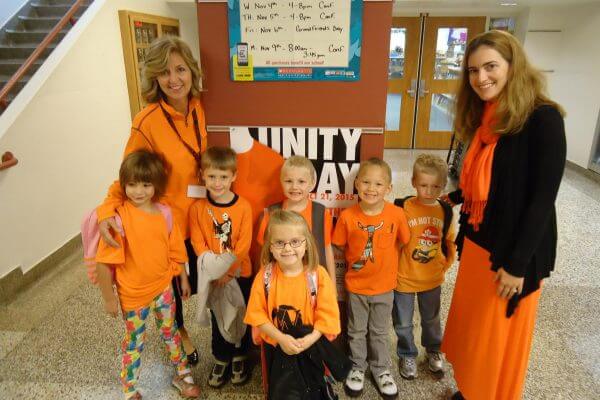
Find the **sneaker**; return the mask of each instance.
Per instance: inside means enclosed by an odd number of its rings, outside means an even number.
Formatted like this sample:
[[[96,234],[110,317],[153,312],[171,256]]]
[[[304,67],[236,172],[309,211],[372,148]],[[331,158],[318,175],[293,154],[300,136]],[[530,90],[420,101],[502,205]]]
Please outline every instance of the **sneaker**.
[[[416,361],[415,357],[400,357],[399,364],[399,372],[402,378],[409,380],[414,380],[417,376],[417,368]]]
[[[438,352],[428,352],[427,354],[429,370],[434,373],[439,373],[443,372],[443,363],[444,365],[443,357],[442,353]]]
[[[376,377],[374,377],[375,382],[378,390],[381,395],[384,399],[393,399],[397,398],[398,393],[398,389],[396,384],[391,375],[390,371],[384,371]]]
[[[346,379],[344,387],[347,394],[351,397],[357,397],[361,395],[364,387],[364,377],[365,373],[357,369],[352,369],[348,375]]]
[[[221,361],[216,360],[214,364],[210,373],[208,381],[208,385],[213,388],[219,388],[223,386],[226,382],[229,370],[229,363],[225,363]]]
[[[183,398],[199,398],[200,394],[200,390],[199,386],[195,384],[191,373],[187,373],[187,374],[175,376],[172,381],[172,385],[179,390],[180,394]]]
[[[244,383],[248,380],[249,375],[248,374],[246,363],[246,356],[234,356],[232,362],[230,382],[235,385],[240,385]]]

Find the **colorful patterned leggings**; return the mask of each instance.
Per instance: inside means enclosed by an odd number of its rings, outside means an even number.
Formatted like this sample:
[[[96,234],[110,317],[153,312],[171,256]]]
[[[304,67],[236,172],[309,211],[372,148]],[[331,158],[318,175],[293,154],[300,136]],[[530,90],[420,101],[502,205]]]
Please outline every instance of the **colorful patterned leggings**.
[[[173,291],[170,284],[162,293],[155,297],[148,306],[132,311],[124,311],[125,317],[126,334],[121,346],[122,358],[122,368],[120,376],[126,398],[133,395],[136,391],[136,385],[139,377],[140,357],[143,350],[146,333],[146,320],[151,310],[153,311],[158,329],[169,353],[171,361],[176,368],[178,375],[183,375],[191,372],[187,365],[187,358],[183,350],[181,338],[174,319],[175,311],[175,304]]]

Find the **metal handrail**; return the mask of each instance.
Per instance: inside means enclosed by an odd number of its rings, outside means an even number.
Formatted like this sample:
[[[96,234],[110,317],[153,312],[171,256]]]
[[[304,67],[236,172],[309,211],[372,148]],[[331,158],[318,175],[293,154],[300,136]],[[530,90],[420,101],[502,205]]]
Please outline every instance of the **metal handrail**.
[[[73,16],[77,10],[85,0],[76,0],[69,10],[61,19],[57,24],[46,36],[24,63],[13,75],[4,87],[0,91],[0,106],[6,108],[8,104],[6,98],[10,92],[19,81],[31,67],[41,54],[56,37],[66,24],[71,21],[72,26],[74,23]]]
[[[0,165],[0,170],[3,170],[11,167],[17,164],[18,160],[16,159],[12,153],[7,151],[2,155]]]

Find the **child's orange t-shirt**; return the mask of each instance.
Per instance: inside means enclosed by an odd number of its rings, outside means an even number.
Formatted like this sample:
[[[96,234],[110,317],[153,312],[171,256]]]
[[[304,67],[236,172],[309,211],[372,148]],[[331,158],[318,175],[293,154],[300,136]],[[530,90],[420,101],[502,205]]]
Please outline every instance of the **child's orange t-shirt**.
[[[189,212],[191,241],[195,252],[199,255],[206,251],[211,251],[217,254],[223,253],[228,248],[236,255],[237,259],[227,272],[234,273],[239,270],[241,277],[251,277],[252,269],[249,254],[252,237],[252,212],[250,204],[243,198],[236,194],[231,202],[224,204],[215,203],[209,196],[205,199],[199,199],[192,205]]]
[[[279,329],[283,329],[278,323],[285,315],[291,322],[300,321],[305,325],[311,325],[317,330],[326,335],[337,335],[341,332],[339,312],[334,286],[326,270],[321,266],[317,266],[317,296],[314,309],[311,300],[306,273],[301,273],[294,277],[285,276],[276,262],[273,266],[271,280],[267,302],[264,285],[264,265],[259,271],[254,280],[244,320],[246,324],[256,327],[269,322]],[[261,332],[260,337],[266,342],[274,346],[278,343],[267,335]]]
[[[122,309],[127,311],[134,310],[147,306],[154,298],[169,286],[173,277],[181,273],[181,265],[187,261],[187,254],[184,242],[175,220],[169,234],[166,220],[161,212],[157,210],[152,214],[138,208],[127,201],[116,210],[122,221],[125,237],[117,234],[115,238],[121,247],[115,248],[107,245],[101,237],[96,257],[96,262],[115,266],[115,276],[119,298]]]
[[[377,215],[366,215],[358,204],[344,210],[337,221],[332,240],[333,244],[339,247],[345,247],[345,257],[347,264],[345,282],[347,290],[352,293],[364,295],[377,295],[392,291],[396,286],[397,280],[399,249],[399,244],[409,243],[410,235],[406,218],[402,209],[386,201],[382,212]]]
[[[333,221],[331,213],[329,209],[325,209],[324,218],[324,243],[325,247],[331,245],[331,240]],[[264,239],[265,231],[269,221],[270,217],[268,212],[264,212],[257,234],[256,239],[261,246],[264,244]],[[308,198],[308,203],[304,210],[300,213],[306,221],[311,232],[312,232],[312,219],[313,201]],[[287,209],[287,200],[282,201],[282,209]]]
[[[188,225],[188,214],[189,208],[196,199],[187,196],[189,185],[199,185],[196,160],[181,141],[166,119],[162,109],[170,116],[181,137],[194,151],[204,152],[207,146],[204,112],[200,100],[194,97],[189,102],[189,111],[186,117],[178,112],[163,100],[158,103],[150,104],[137,114],[133,121],[130,136],[124,151],[124,157],[137,150],[146,149],[160,154],[166,162],[169,174],[166,190],[161,202],[171,206],[174,220],[178,225],[184,238],[189,238]],[[107,198],[97,209],[98,219],[103,220],[114,215],[116,207],[127,200],[118,180],[110,186]],[[199,147],[193,120],[193,110],[198,118],[200,137],[200,147]]]
[[[454,243],[455,232],[452,226],[449,227],[446,237],[442,239],[444,220],[444,212],[441,205],[437,203],[431,206],[421,204],[416,197],[405,200],[403,208],[407,219],[411,235],[409,243],[401,249],[396,291],[409,293],[426,291],[440,286],[444,281],[445,272],[453,263],[456,253],[456,247]],[[445,241],[448,249],[448,257],[442,253],[442,241]]]

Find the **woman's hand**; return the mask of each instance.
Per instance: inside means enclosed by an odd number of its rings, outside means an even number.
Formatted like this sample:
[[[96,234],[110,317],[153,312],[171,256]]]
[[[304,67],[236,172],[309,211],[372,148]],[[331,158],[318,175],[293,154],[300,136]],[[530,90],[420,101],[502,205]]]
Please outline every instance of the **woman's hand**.
[[[497,272],[494,281],[497,282],[497,294],[502,298],[510,299],[513,295],[522,293],[524,278],[520,277],[516,277],[510,274],[500,267]]]
[[[439,200],[440,200],[446,203],[452,207],[454,207],[456,204],[449,198],[448,194],[445,194],[441,196],[440,195]]]
[[[291,336],[286,334],[284,334],[279,338],[278,343],[279,345],[284,352],[289,355],[295,355],[300,353],[304,350],[298,341],[298,340]]]
[[[191,295],[191,288],[187,274],[185,268],[185,266],[182,266],[182,271],[179,276],[181,293],[180,294],[182,299],[187,301],[188,299]]]
[[[110,232],[110,229],[119,234],[123,237],[123,232],[118,226],[114,217],[110,217],[99,222],[98,226],[100,235],[106,243],[112,247],[116,248],[120,247],[118,242],[114,240]]]

